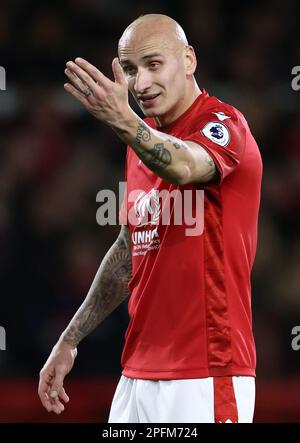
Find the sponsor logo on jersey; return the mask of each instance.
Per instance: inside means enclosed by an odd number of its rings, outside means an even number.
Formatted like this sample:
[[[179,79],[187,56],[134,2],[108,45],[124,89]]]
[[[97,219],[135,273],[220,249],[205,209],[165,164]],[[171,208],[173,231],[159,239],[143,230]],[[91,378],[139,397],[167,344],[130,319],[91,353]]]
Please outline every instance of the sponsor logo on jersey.
[[[204,127],[201,132],[206,137],[215,143],[223,147],[227,146],[230,140],[230,133],[227,127],[224,123],[216,122],[208,122]]]
[[[153,242],[152,241],[155,239],[160,237],[157,231],[157,228],[151,230],[135,231],[132,235],[132,241],[134,245]]]

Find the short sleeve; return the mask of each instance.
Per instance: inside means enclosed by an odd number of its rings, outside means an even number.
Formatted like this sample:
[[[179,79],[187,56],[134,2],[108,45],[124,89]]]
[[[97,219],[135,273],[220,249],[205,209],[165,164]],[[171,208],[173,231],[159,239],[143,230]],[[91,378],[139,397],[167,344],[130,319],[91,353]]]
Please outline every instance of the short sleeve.
[[[212,112],[201,118],[199,125],[199,129],[184,138],[185,141],[192,141],[201,145],[204,149],[208,151],[220,173],[221,178],[220,183],[227,175],[231,174],[240,163],[244,154],[246,142],[246,122],[243,116],[233,111],[228,111],[226,108],[226,111]]]

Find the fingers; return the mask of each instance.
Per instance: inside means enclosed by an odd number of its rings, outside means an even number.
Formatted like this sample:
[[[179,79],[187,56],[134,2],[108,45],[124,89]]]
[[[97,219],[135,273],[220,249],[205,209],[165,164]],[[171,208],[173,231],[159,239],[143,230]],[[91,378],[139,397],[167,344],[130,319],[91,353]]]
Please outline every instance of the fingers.
[[[87,107],[91,105],[90,104],[87,98],[87,96],[77,90],[73,85],[69,83],[65,83],[64,85],[64,89],[69,93],[72,95],[85,106]]]
[[[58,415],[62,412],[63,412],[65,408],[63,403],[61,401],[62,399],[65,403],[69,403],[69,398],[64,389],[65,388],[61,388],[59,392],[58,392],[51,387],[48,387],[48,392],[44,392],[42,403],[48,412],[53,412],[57,414]]]
[[[64,405],[59,401],[58,397],[52,398],[49,394],[49,393],[45,391],[43,392],[39,392],[39,396],[43,405],[48,412],[54,411],[56,414],[60,414],[64,409]]]
[[[50,392],[50,397],[52,398],[56,398],[60,394],[62,387],[63,389],[63,384],[65,373],[62,371],[56,370],[56,375],[52,382]]]
[[[117,58],[115,58],[112,65],[115,79],[115,83],[106,77],[96,68],[88,62],[80,58],[76,58],[75,62],[69,61],[65,72],[70,82],[64,84],[64,89],[85,106],[89,112],[101,121],[110,122],[117,120],[121,108],[124,109],[123,104],[128,105],[128,86],[122,69]]]
[[[112,68],[114,76],[116,83],[122,84],[126,83],[126,81],[123,70],[119,62],[119,60],[116,56],[116,58],[114,58],[112,64]]]
[[[64,71],[66,75],[75,87],[82,95],[86,97],[88,96],[87,92],[91,92],[90,91],[87,85],[81,81],[81,80],[73,71],[69,69],[65,69],[65,71]]]
[[[51,390],[49,394],[47,394],[49,398],[50,408],[50,412],[52,411],[58,415],[62,412],[63,412],[65,408],[63,404],[60,400],[64,398],[67,398],[67,402],[69,401],[69,397],[66,394],[63,388],[58,392],[54,390],[51,387]]]
[[[105,89],[110,87],[112,83],[110,79],[109,79],[94,66],[85,60],[79,57],[78,56],[75,60],[75,62],[76,66],[81,68],[81,70],[88,74],[94,81],[94,82],[99,84]]]
[[[65,391],[63,387],[64,373],[62,372],[58,372],[55,378],[53,375],[41,373],[38,391],[39,396],[42,403],[45,408],[48,412],[53,412],[59,414],[64,411],[65,407],[61,401],[62,399],[65,403],[69,403],[69,398]]]
[[[62,386],[61,390],[60,394],[59,394],[62,399],[65,403],[68,403],[69,401],[69,397],[66,393],[64,388]]]
[[[111,86],[112,82],[106,77],[96,68],[94,66],[87,62],[77,58],[75,63],[71,61],[66,63],[67,69],[65,72],[76,88],[77,87],[84,94],[86,90],[90,90],[93,95],[99,94],[99,85],[103,88],[107,89]],[[81,61],[80,64],[76,61]]]
[[[72,62],[67,62],[66,66],[67,66],[68,71],[72,73],[73,75],[69,77],[74,85],[76,86],[76,82],[84,85],[83,89],[79,88],[83,94],[85,90],[90,89],[93,94],[94,94],[97,88],[97,84],[92,77],[77,65],[76,63]],[[76,81],[73,80],[77,78],[78,80]]]
[[[52,406],[48,395],[47,392],[49,387],[47,383],[41,377],[40,379],[38,391],[38,394],[40,398],[41,402],[47,411],[49,412],[52,410]]]

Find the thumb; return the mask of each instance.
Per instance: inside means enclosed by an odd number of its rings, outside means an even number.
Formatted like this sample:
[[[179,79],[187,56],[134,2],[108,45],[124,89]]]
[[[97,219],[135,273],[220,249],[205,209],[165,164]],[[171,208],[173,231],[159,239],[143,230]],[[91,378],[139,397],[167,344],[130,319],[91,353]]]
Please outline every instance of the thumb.
[[[53,398],[57,397],[63,387],[64,376],[63,372],[57,372],[55,378],[52,383],[52,386],[50,390],[50,397]]]
[[[116,83],[122,84],[126,83],[125,77],[123,71],[123,70],[119,62],[119,60],[116,56],[116,58],[114,58],[112,64],[112,68],[114,76]]]

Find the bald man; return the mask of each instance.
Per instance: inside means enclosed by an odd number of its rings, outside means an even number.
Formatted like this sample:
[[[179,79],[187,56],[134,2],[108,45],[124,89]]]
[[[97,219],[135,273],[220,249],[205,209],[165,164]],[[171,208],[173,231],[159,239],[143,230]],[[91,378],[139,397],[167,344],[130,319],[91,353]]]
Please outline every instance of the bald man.
[[[236,109],[199,88],[195,80],[196,60],[194,49],[189,45],[183,30],[172,18],[162,15],[150,14],[138,18],[127,27],[119,41],[118,56],[112,63],[114,82],[83,58],[68,62],[65,72],[71,82],[65,84],[65,90],[76,98],[95,118],[108,125],[127,146],[126,169],[127,188],[120,216],[121,229],[119,236],[103,260],[85,300],[55,345],[40,374],[39,395],[45,409],[60,414],[69,399],[63,387],[64,377],[72,368],[77,352],[77,344],[106,318],[117,306],[130,296],[128,306],[130,319],[122,355],[122,374],[113,399],[108,422],[200,423],[205,422],[252,422],[254,409],[256,356],[252,328],[250,275],[255,255],[262,169],[261,159],[257,145],[242,114]],[[145,119],[140,119],[128,104],[128,89],[145,115]],[[189,217],[177,221],[182,212]]]

